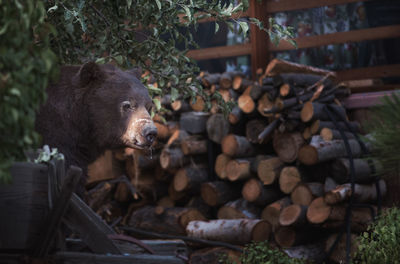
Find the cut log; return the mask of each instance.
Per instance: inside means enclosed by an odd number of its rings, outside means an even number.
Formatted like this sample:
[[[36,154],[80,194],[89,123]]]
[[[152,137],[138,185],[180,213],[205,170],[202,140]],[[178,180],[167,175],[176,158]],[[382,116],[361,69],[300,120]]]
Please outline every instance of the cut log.
[[[221,257],[224,256],[228,259],[234,263],[240,263],[240,257],[241,253],[237,251],[234,250],[221,247],[215,247],[211,248],[208,248],[194,251],[190,256],[189,264],[220,264]]]
[[[312,102],[306,102],[303,107],[301,111],[301,120],[304,122],[308,122],[312,120],[330,120],[329,116],[325,109],[326,105],[324,104]],[[346,110],[342,107],[334,104],[329,105],[333,107],[334,107],[335,111],[336,112],[331,114],[337,119],[336,111],[339,114],[342,119],[347,120]]]
[[[287,73],[307,73],[319,75],[328,75],[328,74],[333,77],[330,78],[335,78],[336,74],[333,72],[313,67],[287,61],[278,59],[273,59],[268,65],[265,71],[265,75],[269,76],[273,76],[278,74]]]
[[[165,196],[161,198],[157,201],[157,206],[160,206],[164,208],[171,208],[175,206],[175,201],[170,198],[172,197],[166,196]]]
[[[211,140],[216,143],[221,144],[222,140],[225,136],[229,134],[230,130],[230,125],[228,121],[224,116],[223,114],[218,113],[210,116],[208,120],[206,125],[208,137]]]
[[[291,163],[297,159],[299,150],[303,146],[305,142],[301,134],[297,132],[298,133],[288,133],[275,135],[273,139],[273,146],[275,151],[279,157],[283,162]]]
[[[289,226],[283,227],[282,226],[277,228],[274,233],[274,238],[278,245],[283,248],[288,248],[304,244],[306,243],[317,239],[316,232],[313,230],[309,230],[306,228],[300,229],[296,229],[293,227],[287,227]]]
[[[326,177],[324,184],[324,191],[325,193],[330,191],[334,189],[339,185],[334,179],[330,177]]]
[[[274,106],[273,98],[272,100],[269,92],[267,92],[258,100],[257,105],[257,110],[262,116],[269,117],[273,115],[274,114],[267,113],[269,114],[265,114],[265,111],[271,110]]]
[[[273,156],[267,155],[257,155],[257,157],[256,155],[252,161],[251,166],[251,168],[250,166],[251,172],[252,172],[256,174],[259,166],[261,162],[268,159],[273,158]]]
[[[235,76],[233,80],[232,87],[233,89],[237,91],[241,91],[245,90],[248,86],[253,85],[253,81],[247,79],[240,76]]]
[[[187,192],[183,191],[179,192],[175,190],[174,186],[174,182],[172,180],[168,187],[168,195],[172,201],[176,202],[179,201],[186,201],[188,200],[188,196]]]
[[[220,80],[221,74],[219,73],[214,73],[212,74],[205,74],[202,78],[202,83],[205,87],[209,87],[213,84],[218,84]]]
[[[277,75],[273,76],[274,85],[276,86],[280,86],[283,84],[287,84],[292,86],[297,87],[307,88],[311,86],[315,86],[319,84],[322,84],[330,86],[332,85],[332,81],[329,79],[325,77],[321,77],[321,75],[301,73],[284,73]]]
[[[238,97],[238,95],[234,90],[230,89],[228,90],[222,90],[218,91],[219,93],[222,97],[225,102],[236,101]]]
[[[240,185],[232,184],[222,181],[215,181],[213,182],[209,182],[201,184],[201,196],[205,203],[209,205],[214,207],[219,206],[225,204],[230,201],[240,198]]]
[[[183,154],[182,150],[179,148],[164,148],[161,153],[160,158],[160,164],[163,169],[172,169],[182,167],[189,162],[189,158]]]
[[[307,206],[317,197],[320,197],[324,195],[324,186],[322,183],[316,182],[312,182],[308,183],[302,183],[298,184],[292,192],[291,195],[291,199],[293,203],[293,204],[297,204]]]
[[[283,198],[270,204],[264,208],[261,214],[261,219],[267,220],[268,222],[272,224],[273,230],[280,226],[279,221],[279,217],[282,210],[291,204],[291,199],[287,196]]]
[[[308,141],[312,136],[311,129],[310,127],[306,127],[303,132],[302,135],[304,139],[304,140]]]
[[[296,204],[292,204],[283,209],[280,214],[279,219],[279,224],[282,226],[301,226],[307,223],[306,214],[307,210],[307,206]]]
[[[247,94],[243,93],[238,99],[238,106],[244,113],[249,114],[253,112],[255,110],[256,106],[255,102],[254,101],[249,94]]]
[[[336,246],[329,258],[329,259],[335,263],[346,263],[346,237],[347,236],[343,235]],[[352,257],[354,257],[358,249],[357,235],[353,234],[351,234],[350,239],[351,240],[350,255]],[[335,242],[337,238],[338,234],[332,234],[327,240],[325,245],[325,252],[329,252],[332,246]]]
[[[209,177],[208,174],[208,170],[205,168],[196,167],[192,166],[194,167],[188,167],[179,169],[178,171],[175,175],[173,180],[174,184],[174,189],[179,192],[184,191],[190,192],[191,194],[195,194],[200,192],[200,188],[201,184],[207,181]]]
[[[275,157],[268,159],[260,161],[260,162],[257,169],[257,173],[258,177],[264,184],[265,185],[270,185],[276,182],[279,178],[280,173],[283,168],[284,164],[279,158]]]
[[[226,168],[226,176],[228,180],[233,181],[244,180],[249,178],[252,176],[251,167],[251,163],[254,159],[232,159],[227,163]]]
[[[249,93],[250,97],[254,100],[258,100],[264,93],[269,92],[267,93],[271,93],[276,89],[271,85],[261,85],[256,84],[252,85],[250,90]]]
[[[267,221],[258,219],[219,219],[221,220],[199,221],[193,221],[189,223],[186,229],[187,235],[190,237],[226,242],[236,244],[245,244],[251,241],[268,241],[271,234],[271,225]]]
[[[332,129],[328,128],[322,128],[320,132],[320,136],[326,141],[331,141],[335,139],[342,139],[342,136],[339,130]],[[353,139],[355,138],[353,134],[349,132],[344,131],[344,133],[347,139]]]
[[[184,100],[175,100],[175,101],[171,103],[171,107],[173,111],[177,113],[181,113],[191,111],[191,108],[188,102]]]
[[[244,137],[237,135],[232,134],[228,134],[228,135],[224,137],[221,143],[222,148],[222,152],[232,157],[248,157],[254,155],[255,150],[251,143]]]
[[[258,138],[258,143],[260,143],[260,144],[268,141],[271,139],[274,132],[280,123],[282,121],[279,119],[275,119],[269,124],[259,133]]]
[[[196,220],[206,220],[204,216],[197,210],[192,208],[181,208],[177,207],[171,208],[165,208],[161,214],[156,214],[156,207],[152,206],[146,206],[135,211],[131,216],[128,225],[133,227],[155,232],[167,234],[181,235],[185,235],[185,229],[189,222]]]
[[[301,176],[300,172],[297,167],[291,166],[289,166],[282,169],[279,178],[279,183],[281,191],[286,194],[289,194],[293,191],[297,184],[301,182]]]
[[[190,136],[181,142],[181,149],[184,155],[191,155],[202,154],[207,153],[207,140],[200,136]]]
[[[215,164],[215,172],[220,179],[226,179],[227,177],[226,170],[226,166],[228,163],[232,158],[229,156],[223,153],[222,153],[217,156]]]
[[[323,141],[316,141],[312,142],[308,145],[303,146],[299,151],[298,156],[299,161],[304,164],[308,165],[312,165],[326,161],[333,160],[333,159],[347,157],[347,154],[344,142],[343,140],[335,140],[327,142],[322,140]],[[359,144],[356,140],[348,140],[352,154],[354,158],[360,157],[362,153],[361,148]],[[314,136],[312,140],[316,137]]]
[[[190,136],[189,135],[185,130],[176,130],[171,136],[167,142],[166,147],[175,146],[179,146],[183,140]]]
[[[340,206],[336,207],[333,207],[329,205],[324,201],[324,197],[319,197],[315,199],[314,199],[309,206],[307,212],[307,218],[310,223],[315,224],[321,224],[328,220],[332,220],[335,221],[339,220],[343,220],[345,215],[345,207]]]
[[[288,133],[298,131],[304,130],[303,129],[304,124],[300,122],[302,121],[292,119],[286,119],[288,120],[284,120],[284,122],[279,125],[278,130],[281,133]],[[304,135],[303,136],[304,138]]]
[[[237,200],[233,201],[227,203],[218,210],[218,214],[217,215],[218,219],[238,219],[242,218],[255,219],[259,218],[260,212],[260,208],[253,204],[241,198]]]
[[[169,138],[170,134],[169,129],[167,125],[159,122],[154,122],[155,127],[156,125],[157,131],[157,138],[161,140],[165,140]]]
[[[197,209],[200,213],[208,219],[213,218],[213,211],[211,207],[200,197],[202,196],[193,196],[185,205],[184,207],[189,208],[193,208]]]
[[[179,126],[180,124],[180,129],[182,129],[190,133],[195,134],[200,134],[205,132],[206,130],[206,123],[208,119],[209,115],[208,113],[198,112],[185,112],[187,113],[183,113],[180,117],[180,121]]]
[[[257,205],[264,206],[273,202],[277,200],[282,196],[280,192],[271,186],[264,186],[260,180],[253,178],[247,181],[244,185],[242,191],[242,195],[245,200],[256,203]]]
[[[230,73],[226,72],[224,73],[222,73],[219,80],[219,84],[221,89],[228,89],[232,87],[232,77]]]
[[[205,111],[205,107],[206,105],[205,101],[202,96],[198,95],[195,98],[195,100],[191,100],[190,99],[189,104],[193,111],[199,112],[204,111]]]
[[[382,169],[380,163],[375,160],[353,159],[354,169],[354,182],[359,183],[370,183],[374,181],[377,175],[372,171],[372,165],[375,169],[377,173],[379,171]],[[350,182],[350,160],[342,158],[341,159],[337,159],[331,163],[330,174],[335,181],[341,184],[348,182]]]
[[[266,141],[264,140],[260,142],[259,141],[259,135],[264,129],[267,124],[267,121],[264,119],[253,119],[246,123],[246,137],[250,143],[254,143],[254,144],[259,143],[263,143]]]
[[[233,125],[238,123],[241,119],[243,114],[242,113],[242,112],[238,106],[235,106],[230,113],[228,117],[229,123]]]
[[[362,203],[375,201],[378,197],[375,183],[373,184],[354,184],[354,191],[353,196],[356,201]],[[330,191],[325,194],[324,199],[327,204],[331,205],[340,203],[349,199],[352,193],[351,184],[347,184],[339,185],[335,189]],[[380,180],[379,183],[380,193],[382,197],[386,195],[387,187],[386,189],[386,184],[384,180]]]
[[[311,126],[311,133],[314,134],[318,133],[320,132],[322,128],[339,129],[346,131],[354,132],[358,133],[360,130],[360,125],[359,123],[355,121],[347,122],[350,128],[350,131],[344,122],[340,121],[336,123],[338,127],[336,127],[334,123],[330,121],[327,121],[315,120]]]

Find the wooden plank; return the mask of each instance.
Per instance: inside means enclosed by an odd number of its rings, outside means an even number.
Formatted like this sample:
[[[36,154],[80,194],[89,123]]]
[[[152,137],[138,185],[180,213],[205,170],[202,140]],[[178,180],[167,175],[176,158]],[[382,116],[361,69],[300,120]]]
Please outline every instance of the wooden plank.
[[[348,109],[368,108],[371,107],[381,104],[381,98],[385,96],[388,96],[394,93],[400,94],[399,93],[399,91],[382,91],[382,92],[360,93],[351,95],[343,101],[343,105]]]
[[[166,264],[183,264],[186,262],[174,256],[165,256],[145,254],[125,255],[104,255],[87,253],[71,252],[58,252],[54,255],[53,259],[55,263],[66,264],[78,264],[82,263],[93,264],[157,264],[161,263]]]
[[[337,76],[338,81],[356,80],[372,78],[372,79],[376,78],[380,78],[396,76],[400,76],[400,64],[391,64],[393,65],[389,65],[377,66],[361,68],[345,70],[336,72]]]
[[[252,54],[251,53],[251,44],[247,43],[246,44],[242,44],[227,46],[214,47],[188,51],[186,55],[190,58],[197,60],[216,59],[222,58],[239,56]]]
[[[256,71],[260,68],[265,69],[269,61],[268,40],[269,39],[267,34],[265,31],[261,31],[256,25],[252,24],[250,26],[251,56],[251,65],[252,75],[255,80],[256,76]],[[256,18],[260,21],[268,28],[268,18],[267,14],[264,10],[266,9],[266,1],[251,0],[250,5],[249,11],[250,17]]]
[[[386,26],[364,29],[355,30],[343,32],[338,32],[329,34],[310,36],[299,38],[295,38],[299,49],[316,47],[321,46],[334,44],[338,44],[352,42],[358,42],[362,41],[371,40],[400,37],[400,25],[389,25],[391,26]],[[278,46],[273,45],[270,41],[269,46],[270,51],[279,51],[292,50],[297,49],[288,42],[284,40],[281,40]]]
[[[374,92],[383,91],[400,90],[400,84],[380,84],[382,85],[378,85],[364,86],[354,87],[350,88],[352,94],[357,93]]]
[[[306,9],[324,6],[344,4],[356,2],[369,1],[367,0],[309,0],[305,1],[293,0],[282,0],[278,1],[274,0],[268,0],[267,3],[267,7],[266,9],[267,13],[273,13],[280,12],[297,10],[302,9]]]

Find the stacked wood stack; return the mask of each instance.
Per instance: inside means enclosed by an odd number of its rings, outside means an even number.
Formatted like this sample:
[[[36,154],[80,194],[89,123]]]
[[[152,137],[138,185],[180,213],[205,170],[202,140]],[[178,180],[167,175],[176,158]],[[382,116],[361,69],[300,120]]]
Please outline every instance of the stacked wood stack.
[[[126,164],[126,171],[129,181],[113,183],[105,193],[114,188],[114,197],[103,198],[103,205],[117,202],[131,204],[127,214],[123,215],[125,224],[135,227],[165,234],[176,234],[243,245],[251,241],[273,241],[284,249],[328,239],[340,231],[344,224],[347,204],[352,194],[356,202],[373,204],[377,198],[373,168],[379,169],[379,164],[362,158],[362,148],[353,133],[359,133],[359,124],[348,120],[345,110],[340,103],[349,93],[346,86],[335,83],[335,73],[311,67],[274,59],[257,81],[251,81],[241,73],[229,72],[218,74],[202,73],[198,78],[207,94],[219,93],[225,101],[233,101],[237,103],[228,116],[224,117],[215,101],[207,111],[205,99],[198,96],[195,101],[179,98],[171,103],[165,103],[164,107],[169,111],[166,123],[156,116],[154,120],[158,129],[158,138],[151,156],[126,151],[113,156]],[[366,208],[357,208],[351,212],[353,233],[363,232],[373,219]],[[337,122],[333,122],[326,110],[327,106],[334,111]],[[354,169],[355,188],[351,189],[350,178],[352,165]],[[385,181],[380,180],[380,194],[385,195],[386,189]],[[343,253],[336,250],[332,259],[338,262]],[[353,166],[346,151],[347,145],[352,150]],[[343,134],[348,138],[348,144],[342,139]],[[113,215],[109,208],[108,215]]]

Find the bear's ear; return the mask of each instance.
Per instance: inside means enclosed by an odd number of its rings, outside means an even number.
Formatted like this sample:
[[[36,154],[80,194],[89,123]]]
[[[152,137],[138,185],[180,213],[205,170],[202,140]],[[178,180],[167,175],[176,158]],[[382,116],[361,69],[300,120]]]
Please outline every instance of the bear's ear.
[[[80,87],[84,87],[86,86],[93,81],[101,79],[103,75],[99,65],[92,61],[86,63],[82,65],[77,74],[76,79]]]
[[[128,73],[133,75],[138,79],[140,80],[141,78],[142,73],[142,69],[138,67],[134,67],[136,68],[133,68],[125,71]]]

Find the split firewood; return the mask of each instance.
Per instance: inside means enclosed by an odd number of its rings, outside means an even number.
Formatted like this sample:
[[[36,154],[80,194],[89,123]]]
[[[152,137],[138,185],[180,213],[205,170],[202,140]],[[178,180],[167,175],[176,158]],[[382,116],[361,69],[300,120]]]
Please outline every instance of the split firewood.
[[[185,229],[189,222],[196,220],[207,220],[197,209],[189,208],[181,208],[177,207],[171,208],[165,208],[162,210],[157,210],[156,211],[157,207],[151,206],[147,206],[136,210],[131,216],[128,225],[133,227],[155,232],[167,234],[183,235],[186,233]]]
[[[298,168],[294,166],[289,166],[283,168],[280,173],[279,180],[279,185],[282,192],[286,194],[290,194],[294,189],[302,180],[301,174]]]
[[[259,218],[261,209],[254,204],[249,202],[242,198],[227,203],[219,209],[217,215],[218,219],[238,219],[242,218],[255,219]]]
[[[264,185],[270,185],[278,181],[280,173],[284,166],[284,163],[277,157],[273,157],[263,160],[261,160],[258,165],[257,172],[258,178],[262,181]]]
[[[301,226],[306,224],[307,223],[306,214],[307,210],[307,206],[296,204],[292,204],[283,209],[280,213],[279,220],[279,224],[282,226]]]
[[[355,200],[362,203],[375,201],[378,197],[375,183],[371,184],[354,184],[354,191],[353,196]],[[331,205],[340,203],[349,199],[352,193],[351,184],[347,183],[348,184],[338,185],[335,189],[330,191],[325,194],[324,199],[326,203]],[[385,181],[380,179],[379,184],[379,188],[381,196],[385,196],[387,190]]]
[[[207,121],[206,127],[208,136],[209,139],[216,143],[221,144],[222,140],[225,136],[229,134],[230,130],[230,125],[228,121],[224,116],[223,114],[218,113],[216,114],[211,115]]]
[[[199,112],[187,112],[182,114],[181,113],[179,125],[180,125],[180,129],[181,129],[193,134],[200,134],[205,132],[206,130],[206,123],[208,119],[209,115],[209,113]]]
[[[226,170],[226,166],[228,163],[232,158],[229,156],[223,153],[222,153],[217,156],[215,164],[215,172],[217,176],[221,179],[226,179],[227,177]]]
[[[279,227],[280,226],[279,221],[279,217],[282,210],[291,204],[291,199],[287,196],[284,197],[266,206],[263,210],[261,214],[261,219],[267,220],[272,226],[274,231],[277,227]]]
[[[235,106],[230,113],[228,117],[229,123],[233,125],[237,124],[241,119],[243,115],[243,113],[239,107],[237,106]]]
[[[299,183],[294,189],[291,194],[291,199],[294,204],[297,204],[307,206],[317,197],[320,197],[324,195],[324,186],[322,183],[316,182],[311,182],[307,183]]]
[[[233,159],[229,161],[226,165],[226,176],[228,180],[233,181],[244,180],[249,178],[253,175],[251,171],[251,163],[252,163],[254,159],[252,158],[243,158],[241,159]]]
[[[264,205],[269,204],[277,200],[282,196],[280,192],[271,186],[264,186],[261,181],[255,178],[254,178],[247,180],[243,187],[242,191],[242,195],[245,200],[249,201],[261,206],[266,206]]]
[[[222,152],[232,157],[248,157],[254,155],[255,151],[253,145],[244,137],[237,135],[231,134],[226,135],[221,142]]]
[[[246,123],[246,137],[250,143],[254,143],[255,144],[257,143],[261,143],[260,144],[265,142],[265,140],[261,141],[262,142],[259,141],[259,137],[260,133],[262,133],[264,129],[267,124],[267,121],[264,119],[253,119]]]
[[[326,141],[331,141],[335,139],[342,139],[342,136],[339,130],[327,128],[322,128],[320,132],[320,136]],[[344,134],[347,139],[353,139],[355,138],[353,134],[349,132],[343,131]]]
[[[180,148],[164,148],[161,153],[160,158],[160,164],[163,169],[173,169],[177,168],[182,167],[189,162],[189,159],[187,155],[186,157]]]
[[[359,183],[369,183],[373,182],[376,178],[376,173],[383,169],[382,168],[381,164],[375,160],[353,159],[354,171],[354,182]],[[341,158],[335,160],[331,163],[330,172],[331,177],[337,182],[341,184],[348,182],[350,182],[350,176],[351,172],[350,167],[350,159]],[[373,172],[373,168],[375,169],[375,173]]]
[[[301,120],[304,122],[308,122],[314,120],[322,120],[326,121],[331,119],[330,118],[326,110],[325,109],[327,108],[325,104],[310,102],[306,102],[303,107],[301,111]],[[343,120],[347,120],[346,110],[342,107],[334,104],[329,105],[335,109],[335,112],[331,114],[337,119],[338,119],[337,114],[339,114],[341,119]],[[340,118],[339,121],[341,121]]]
[[[215,181],[213,182],[206,182],[201,185],[201,196],[205,203],[209,205],[214,207],[219,206],[225,204],[230,201],[240,198],[240,185],[230,183],[222,181]]]
[[[187,235],[195,238],[226,242],[236,244],[246,244],[252,241],[265,241],[269,240],[271,233],[271,225],[267,221],[258,219],[218,219],[220,220],[199,221],[191,221],[186,228]]]
[[[200,136],[190,136],[181,142],[181,149],[184,155],[189,155],[202,154],[207,153],[207,140]]]
[[[179,192],[184,191],[186,191],[192,194],[195,194],[200,192],[200,188],[201,184],[207,181],[209,177],[208,174],[208,170],[205,168],[191,166],[189,167],[179,169],[177,173],[175,175],[173,180],[174,184],[174,189]]]
[[[298,153],[298,158],[300,162],[307,165],[311,165],[326,161],[333,160],[333,159],[346,157],[348,156],[345,145],[343,140],[339,140],[325,141],[316,139],[313,143],[314,135],[312,141],[309,145],[302,146]],[[356,158],[361,156],[362,152],[361,148],[359,144],[356,140],[350,139],[348,141],[353,157]]]
[[[342,235],[342,236],[329,258],[329,259],[335,263],[345,263],[346,261],[346,235]],[[350,250],[350,256],[354,257],[358,249],[357,235],[355,234],[351,234],[350,239],[351,243]],[[325,252],[329,252],[331,248],[335,242],[338,236],[338,234],[332,234],[326,241]]]
[[[313,67],[287,61],[278,59],[273,59],[268,65],[265,71],[265,75],[269,76],[273,76],[278,74],[287,73],[308,73],[312,74],[323,75],[323,76],[328,75],[328,74],[333,77],[330,78],[335,78],[336,74],[333,72]]]
[[[305,142],[301,134],[302,133],[296,133],[278,134],[274,136],[273,141],[273,146],[275,151],[281,160],[284,162],[290,163],[295,161],[297,159],[300,148],[305,144]]]

